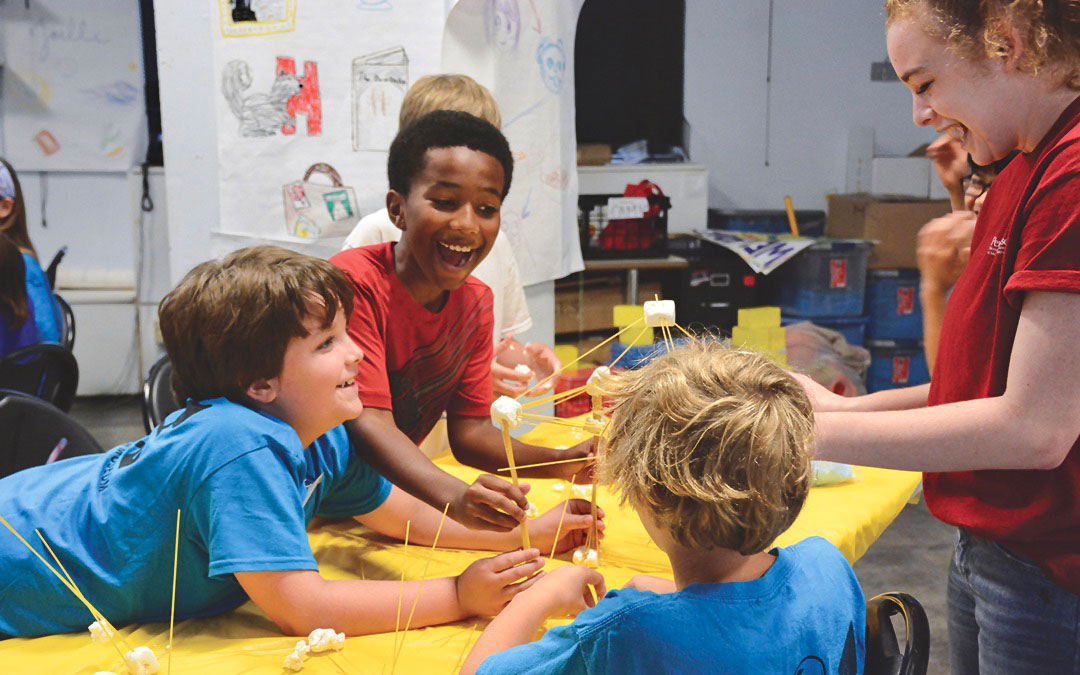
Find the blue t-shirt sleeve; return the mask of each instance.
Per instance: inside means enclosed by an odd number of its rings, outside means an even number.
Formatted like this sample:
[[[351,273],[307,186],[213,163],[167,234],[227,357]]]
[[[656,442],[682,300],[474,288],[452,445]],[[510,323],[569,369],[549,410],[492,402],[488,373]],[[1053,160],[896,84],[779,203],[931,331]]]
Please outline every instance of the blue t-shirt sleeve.
[[[571,625],[553,627],[540,640],[506,650],[492,655],[483,661],[477,671],[477,675],[541,675],[553,673],[587,675],[588,670],[575,632]]]
[[[34,317],[40,341],[59,343],[61,333],[59,309],[45,273],[34,259],[27,254],[23,254],[26,271],[25,277],[27,294],[33,309]]]
[[[306,522],[301,495],[295,479],[279,453],[264,446],[233,459],[213,472],[194,494],[189,508],[206,546],[209,560],[208,575],[215,576],[239,572],[295,570],[318,570],[306,533]]]
[[[348,464],[342,478],[333,485],[318,506],[317,512],[319,516],[330,518],[343,518],[362,515],[371,512],[383,504],[389,495],[392,486],[390,482],[377,472],[366,462],[358,457],[354,452],[350,452]]]

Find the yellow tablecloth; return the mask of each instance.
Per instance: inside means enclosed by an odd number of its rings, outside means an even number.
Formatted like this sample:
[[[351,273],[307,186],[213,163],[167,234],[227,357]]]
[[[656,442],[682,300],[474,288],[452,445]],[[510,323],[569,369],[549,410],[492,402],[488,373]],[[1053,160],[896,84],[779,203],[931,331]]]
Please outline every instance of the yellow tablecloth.
[[[918,484],[920,474],[856,467],[854,482],[812,489],[803,511],[792,527],[776,541],[787,546],[815,534],[830,540],[852,563],[860,557],[899,513]],[[172,670],[176,673],[283,673],[282,663],[298,638],[284,636],[251,602],[234,611],[215,618],[185,620],[175,626]],[[398,579],[403,568],[410,579],[420,579],[430,549],[410,548],[406,557],[400,545],[349,522],[323,524],[310,532],[310,542],[325,578]],[[0,641],[0,668],[5,673],[68,673],[88,675],[103,669],[125,674],[119,655],[109,644],[93,644],[86,633]],[[671,576],[667,558],[651,543],[633,511],[620,509],[615,499],[601,487],[598,500],[606,512],[606,535],[601,548],[601,569],[609,588],[621,587],[633,574],[642,573]],[[474,641],[486,622],[471,619],[457,624],[408,631],[396,673],[451,674],[467,645]],[[349,638],[343,652],[312,656],[306,663],[303,673],[390,673],[394,640],[393,634]],[[168,624],[149,624],[120,630],[130,646],[149,645],[162,661],[162,673],[168,672],[164,655],[168,637]],[[475,559],[493,554],[440,549],[433,553],[428,578],[456,575]],[[579,439],[570,428],[543,424],[524,439],[549,446],[567,445]],[[543,511],[556,505],[566,495],[550,488],[555,481],[533,479],[530,497]],[[479,474],[445,457],[437,462],[452,473],[470,482]],[[565,564],[566,554],[551,565]]]

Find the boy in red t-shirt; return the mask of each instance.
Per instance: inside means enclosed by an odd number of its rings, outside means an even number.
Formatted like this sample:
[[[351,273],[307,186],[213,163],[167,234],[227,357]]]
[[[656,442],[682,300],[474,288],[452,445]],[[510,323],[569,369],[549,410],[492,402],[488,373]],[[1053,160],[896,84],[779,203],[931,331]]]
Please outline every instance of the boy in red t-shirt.
[[[504,531],[515,527],[525,516],[525,492],[494,476],[484,475],[470,486],[436,467],[416,446],[446,411],[451,451],[460,462],[491,472],[507,464],[500,431],[490,424],[493,300],[489,287],[468,275],[489,252],[499,231],[501,202],[509,190],[513,162],[508,143],[496,127],[465,112],[435,111],[400,131],[389,151],[387,209],[393,223],[402,230],[401,241],[342,251],[330,260],[346,272],[355,290],[355,307],[349,321],[349,334],[366,353],[357,380],[365,412],[346,426],[368,461],[394,483],[435,507],[450,504],[449,516],[471,527]],[[589,454],[591,440],[567,450],[552,450],[514,441],[515,460],[522,465]],[[583,470],[584,463],[568,463],[521,473],[566,479]],[[581,502],[571,502],[575,510],[588,507]]]

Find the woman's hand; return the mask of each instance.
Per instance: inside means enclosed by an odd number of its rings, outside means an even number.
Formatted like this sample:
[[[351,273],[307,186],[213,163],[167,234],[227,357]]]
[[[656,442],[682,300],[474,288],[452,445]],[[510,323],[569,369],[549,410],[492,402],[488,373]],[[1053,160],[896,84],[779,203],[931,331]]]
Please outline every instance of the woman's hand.
[[[790,373],[805,390],[813,406],[815,412],[832,412],[849,410],[851,399],[831,392],[808,376],[800,373]]]
[[[551,552],[553,545],[556,553],[561,553],[583,545],[592,522],[590,513],[591,505],[589,501],[581,499],[569,499],[565,504],[565,517],[564,514],[564,502],[560,504],[528,523],[531,543],[543,551]],[[605,513],[598,506],[597,513],[598,518],[597,525],[598,533],[601,537],[605,526],[603,519]],[[557,528],[559,532],[559,542],[553,542]],[[558,527],[561,518],[562,526]]]

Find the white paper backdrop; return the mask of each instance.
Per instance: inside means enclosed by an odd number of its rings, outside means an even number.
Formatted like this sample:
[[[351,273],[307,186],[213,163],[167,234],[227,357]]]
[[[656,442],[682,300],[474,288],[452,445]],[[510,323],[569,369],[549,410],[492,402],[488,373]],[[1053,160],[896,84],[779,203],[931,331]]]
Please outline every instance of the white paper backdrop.
[[[509,237],[519,265],[522,282],[528,284],[555,279],[583,268],[576,224],[577,200],[576,146],[573,60],[577,18],[584,0],[458,0],[447,19],[442,54],[442,71],[467,73],[492,90],[499,105],[504,131],[515,154],[515,167],[512,188],[502,207],[502,228]]]
[[[309,237],[340,233],[358,218],[384,206],[386,189],[386,151],[396,131],[401,97],[416,78],[439,71],[439,51],[444,19],[444,0],[251,0],[248,4],[256,20],[234,21],[235,0],[206,0],[214,3],[215,70],[219,86],[216,99],[221,212],[217,232],[261,239],[303,242]],[[328,164],[338,171],[345,191],[298,187],[307,169],[318,162]],[[286,203],[298,214],[288,226],[286,222]],[[316,172],[310,182],[331,182]]]
[[[0,2],[0,43],[3,47],[3,82],[2,93],[4,153],[18,170],[65,171],[123,171],[142,160],[145,150],[145,114],[143,60],[137,0],[34,0],[30,2]]]

